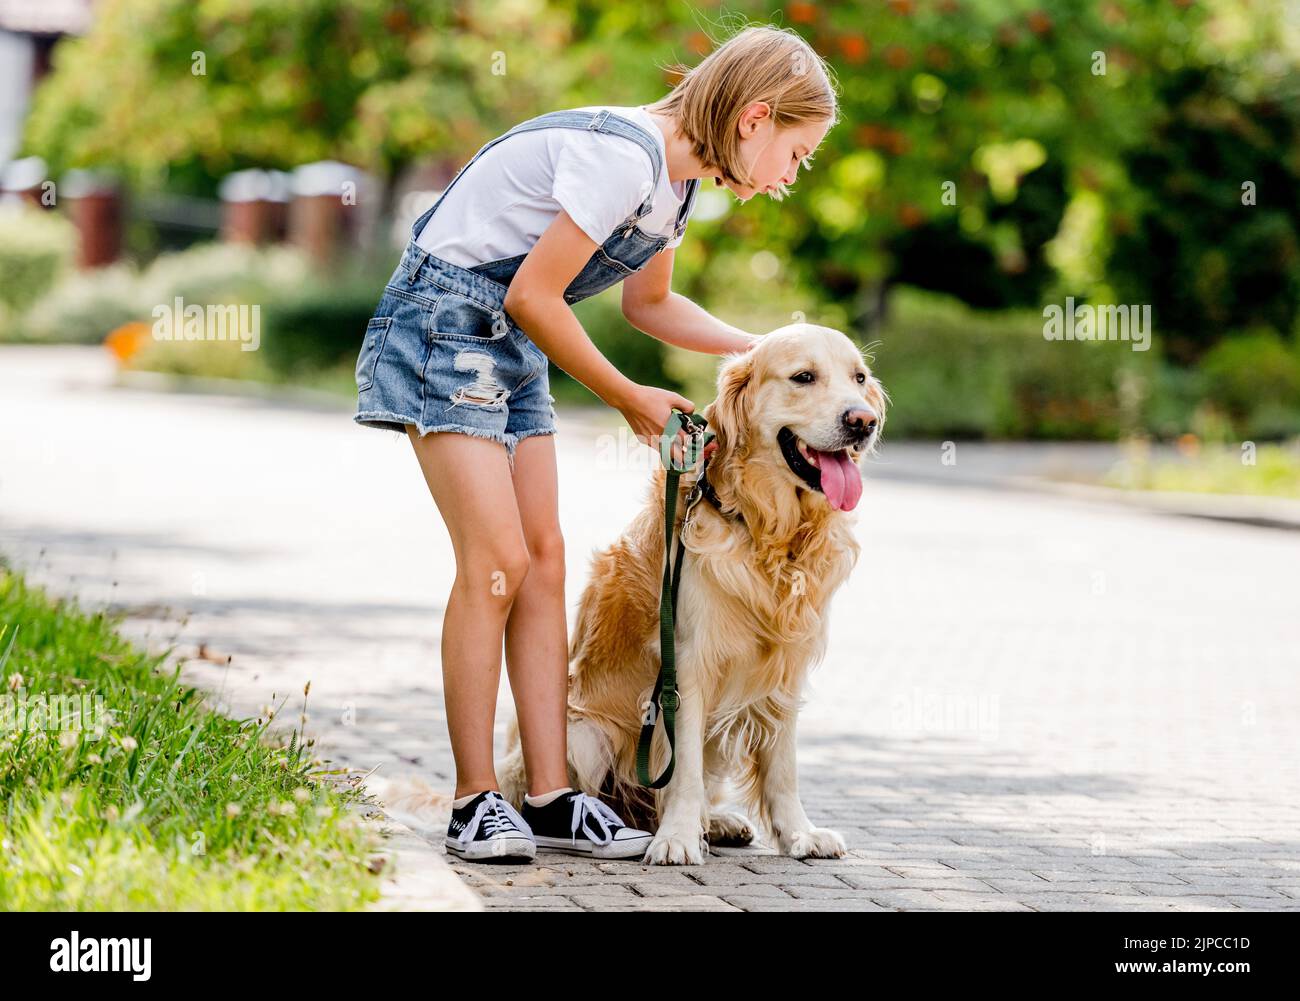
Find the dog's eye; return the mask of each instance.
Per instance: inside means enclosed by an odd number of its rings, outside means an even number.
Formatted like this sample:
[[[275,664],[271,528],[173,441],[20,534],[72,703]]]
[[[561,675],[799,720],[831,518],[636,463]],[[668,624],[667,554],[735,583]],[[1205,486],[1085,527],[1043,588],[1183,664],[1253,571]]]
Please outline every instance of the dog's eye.
[[[798,373],[790,377],[791,381],[802,384],[807,384],[815,381],[815,373],[806,370]]]
[[[856,378],[859,384],[865,384],[866,380],[866,374],[862,372],[858,372],[856,375]]]

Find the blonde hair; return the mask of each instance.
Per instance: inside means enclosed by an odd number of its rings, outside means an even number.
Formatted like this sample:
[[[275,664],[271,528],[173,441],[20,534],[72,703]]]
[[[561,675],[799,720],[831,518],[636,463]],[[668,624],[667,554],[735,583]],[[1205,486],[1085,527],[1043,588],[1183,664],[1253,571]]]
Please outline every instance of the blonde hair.
[[[692,154],[704,164],[715,168],[735,185],[753,186],[739,152],[740,137],[737,125],[744,110],[757,101],[770,106],[772,120],[777,130],[829,120],[831,128],[839,119],[839,108],[831,68],[798,33],[768,25],[753,25],[740,30],[692,69],[679,64],[666,68],[683,76],[668,95],[645,107],[649,111],[673,116],[678,130],[691,144]],[[779,186],[780,195],[788,193],[783,184]]]

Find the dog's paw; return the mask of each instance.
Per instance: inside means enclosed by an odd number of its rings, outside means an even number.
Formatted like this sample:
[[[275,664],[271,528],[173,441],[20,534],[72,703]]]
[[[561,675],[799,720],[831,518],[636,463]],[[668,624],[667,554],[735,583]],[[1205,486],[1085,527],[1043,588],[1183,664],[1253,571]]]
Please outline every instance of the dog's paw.
[[[847,852],[847,847],[841,835],[836,831],[825,828],[813,828],[806,831],[798,832],[791,837],[787,853],[792,858],[842,858]]]
[[[754,830],[747,817],[739,813],[727,811],[715,813],[709,819],[708,840],[711,844],[724,845],[747,845],[753,842],[755,835]]]
[[[668,830],[661,828],[650,844],[643,859],[646,863],[658,865],[702,865],[708,849],[702,830],[698,828],[694,831]]]

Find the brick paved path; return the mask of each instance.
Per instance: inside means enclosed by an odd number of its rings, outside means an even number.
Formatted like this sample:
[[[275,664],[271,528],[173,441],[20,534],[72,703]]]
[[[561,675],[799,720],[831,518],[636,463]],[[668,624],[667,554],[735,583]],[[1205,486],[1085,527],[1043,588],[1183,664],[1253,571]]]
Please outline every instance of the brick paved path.
[[[1300,620],[1296,608],[1300,534],[1174,517],[1031,494],[870,478],[858,515],[864,558],[831,612],[832,649],[815,673],[800,728],[800,779],[809,816],[846,836],[850,858],[797,862],[760,849],[718,849],[703,868],[658,868],[634,862],[592,863],[544,852],[532,867],[453,866],[491,907],[573,909],[1300,909]],[[109,390],[96,353],[0,349],[0,552],[55,590],[132,611],[129,630],[156,643],[176,638],[191,655],[202,641],[221,662],[189,659],[185,674],[245,713],[290,695],[283,712],[296,719],[305,681],[320,754],[359,768],[415,774],[450,792],[452,778],[437,664],[439,620],[453,572],[450,547],[405,439],[352,426],[349,412],[282,407],[260,401]],[[592,549],[614,539],[640,499],[648,460],[614,469],[590,425],[564,414],[559,441],[572,613]],[[500,751],[509,696],[504,669],[497,732]]]

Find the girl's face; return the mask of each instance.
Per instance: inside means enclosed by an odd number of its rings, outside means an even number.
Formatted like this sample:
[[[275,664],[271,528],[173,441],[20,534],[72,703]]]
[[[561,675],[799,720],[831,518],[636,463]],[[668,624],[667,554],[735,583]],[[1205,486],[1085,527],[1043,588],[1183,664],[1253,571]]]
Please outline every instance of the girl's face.
[[[808,168],[807,159],[820,144],[829,128],[830,121],[809,122],[796,127],[777,128],[772,120],[769,106],[764,102],[756,102],[745,111],[738,125],[741,134],[740,157],[749,169],[753,186],[738,185],[724,178],[719,170],[714,178],[744,201],[759,193],[772,194],[778,201],[788,193],[787,188],[796,178],[800,161]]]

